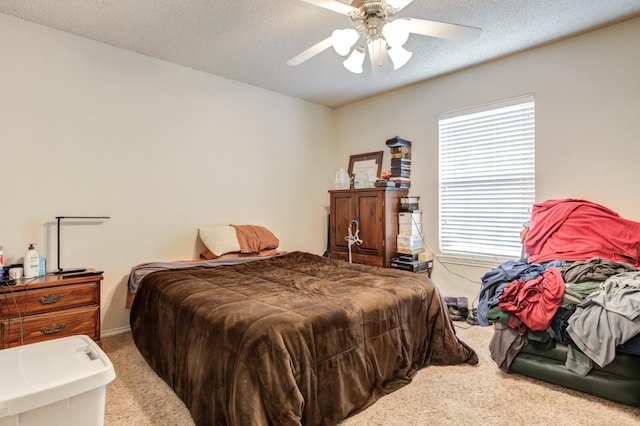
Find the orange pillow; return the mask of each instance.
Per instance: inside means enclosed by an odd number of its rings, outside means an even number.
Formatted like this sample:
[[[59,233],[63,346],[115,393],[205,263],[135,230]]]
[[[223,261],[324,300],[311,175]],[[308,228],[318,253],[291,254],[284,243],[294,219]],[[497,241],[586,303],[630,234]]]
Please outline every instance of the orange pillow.
[[[234,258],[257,257],[262,257],[275,255],[285,253],[276,249],[268,249],[261,251],[258,253],[244,254],[246,253],[235,252],[227,253],[220,256],[217,256],[207,249],[201,252],[199,256],[201,260],[210,260],[217,259]]]

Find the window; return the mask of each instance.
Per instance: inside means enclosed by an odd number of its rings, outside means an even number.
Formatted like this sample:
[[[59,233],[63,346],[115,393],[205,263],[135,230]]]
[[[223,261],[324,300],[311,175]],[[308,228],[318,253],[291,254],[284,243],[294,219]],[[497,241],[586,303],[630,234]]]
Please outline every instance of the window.
[[[535,196],[535,107],[533,94],[526,96],[441,115],[439,122],[440,156],[439,160],[440,184],[439,204],[440,210],[440,250],[444,261],[483,265],[520,257],[522,247],[519,235],[523,223],[529,220],[531,207]]]

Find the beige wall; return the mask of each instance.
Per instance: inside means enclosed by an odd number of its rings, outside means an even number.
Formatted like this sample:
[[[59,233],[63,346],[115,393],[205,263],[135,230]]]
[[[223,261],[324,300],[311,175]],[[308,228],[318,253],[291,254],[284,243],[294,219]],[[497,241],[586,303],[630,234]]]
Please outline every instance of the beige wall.
[[[347,158],[350,152],[385,151],[384,163],[388,165],[389,155],[383,141],[397,134],[412,141],[413,154],[411,195],[418,195],[423,209],[423,230],[430,250],[438,251],[438,117],[441,113],[530,93],[536,97],[536,200],[571,197],[588,199],[614,209],[625,218],[640,221],[640,198],[638,194],[640,146],[640,49],[636,46],[640,36],[640,18],[624,23],[440,78],[337,109],[338,155]],[[450,272],[436,262],[434,280],[446,295],[468,296],[472,300],[478,293],[481,275],[489,269],[482,268],[464,268],[449,264]]]
[[[145,261],[191,259],[198,253],[197,227],[212,224],[262,224],[276,233],[285,249],[299,249],[321,254],[326,247],[326,190],[333,182],[336,167],[332,110],[319,106],[70,35],[0,14],[0,171],[2,189],[0,239],[7,262],[19,262],[31,241],[48,260],[50,271],[56,267],[55,217],[63,215],[106,215],[112,218],[101,224],[70,224],[62,227],[62,267],[89,266],[105,271],[102,289],[102,328],[106,332],[128,326],[128,311],[124,309],[127,277],[132,266]]]

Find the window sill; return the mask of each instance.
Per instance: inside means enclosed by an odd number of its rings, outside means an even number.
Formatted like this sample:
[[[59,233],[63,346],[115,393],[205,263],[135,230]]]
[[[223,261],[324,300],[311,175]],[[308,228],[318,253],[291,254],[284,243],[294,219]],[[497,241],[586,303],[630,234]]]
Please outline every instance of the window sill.
[[[453,264],[474,267],[489,268],[493,268],[510,259],[505,258],[489,257],[474,256],[454,255],[440,254],[436,256],[439,262],[446,264]]]

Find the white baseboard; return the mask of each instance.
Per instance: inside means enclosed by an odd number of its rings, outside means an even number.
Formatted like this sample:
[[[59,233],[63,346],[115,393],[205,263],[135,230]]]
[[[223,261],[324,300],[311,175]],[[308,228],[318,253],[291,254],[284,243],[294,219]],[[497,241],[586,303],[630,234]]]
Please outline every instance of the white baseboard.
[[[129,326],[124,326],[126,327],[122,327],[108,330],[101,330],[101,337],[107,337],[119,334],[130,332],[130,330],[131,330]]]

